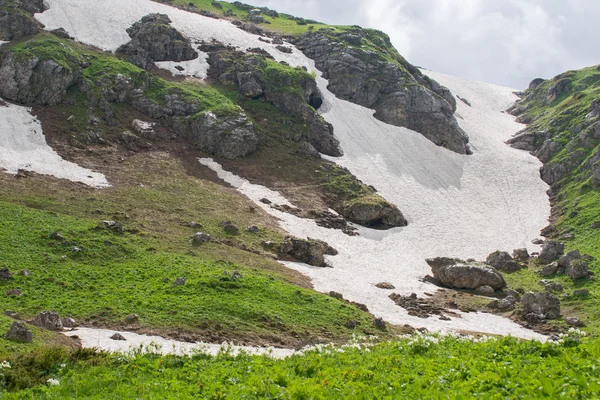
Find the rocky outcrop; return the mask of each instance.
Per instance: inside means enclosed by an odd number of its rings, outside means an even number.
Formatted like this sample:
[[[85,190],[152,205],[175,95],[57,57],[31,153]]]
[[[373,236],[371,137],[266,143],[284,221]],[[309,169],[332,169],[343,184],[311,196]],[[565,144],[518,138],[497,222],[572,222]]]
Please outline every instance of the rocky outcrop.
[[[564,254],[564,244],[556,241],[547,241],[543,246],[542,250],[538,258],[539,262],[546,264],[556,260],[562,255]]]
[[[319,152],[332,156],[342,156],[338,140],[334,137],[332,125],[325,121],[316,111],[324,101],[313,77],[301,68],[295,68],[279,65],[261,54],[246,54],[221,46],[210,46],[205,49],[209,52],[208,62],[210,66],[209,77],[224,84],[234,84],[238,89],[243,97],[257,99],[261,98],[277,107],[280,111],[304,121],[309,127],[306,136],[296,138],[300,141],[306,140]]]
[[[27,36],[35,34],[42,31],[43,25],[38,22],[33,18],[33,14],[42,12],[46,9],[43,0],[0,0],[0,40],[7,41],[15,40]]]
[[[477,289],[483,286],[489,286],[496,290],[500,290],[506,287],[506,283],[502,275],[492,267],[476,263],[471,263],[456,259],[440,257],[432,259],[427,259],[426,261],[432,269],[434,279],[440,282],[442,286],[459,289]]]
[[[39,327],[54,331],[62,331],[63,329],[62,321],[58,313],[51,311],[46,311],[38,314],[34,319],[33,324]]]
[[[26,58],[20,58],[8,52],[2,52],[0,48],[0,93],[0,97],[18,103],[25,104],[56,105],[61,103],[68,89],[75,84],[81,75],[81,68],[74,69],[50,59],[42,60],[38,57]]]
[[[235,159],[243,157],[255,151],[258,143],[258,139],[255,133],[253,124],[247,118],[244,113],[220,117],[211,112],[207,112],[200,116],[192,116],[175,120],[175,128],[179,135],[188,137],[197,148],[215,156],[227,159]]]
[[[306,263],[313,266],[322,267],[329,267],[324,258],[324,255],[336,255],[337,251],[324,242],[318,240],[308,239],[303,239],[287,236],[280,245],[278,252],[280,256],[290,257],[298,261]]]
[[[458,124],[454,116],[456,100],[449,90],[421,74],[419,70],[402,58],[393,48],[388,36],[380,32],[357,28],[339,33],[332,29],[321,29],[317,31],[310,31],[294,40],[294,44],[308,57],[314,60],[317,68],[323,72],[323,77],[329,80],[329,89],[338,97],[375,110],[375,117],[387,123],[417,131],[436,144],[461,154],[469,154],[468,137]],[[362,44],[369,44],[369,49],[358,47]]]
[[[163,14],[149,14],[126,30],[132,40],[118,49],[118,52],[125,55],[128,60],[141,68],[148,69],[152,68],[154,61],[184,61],[194,59],[198,57],[198,53],[192,48],[190,40],[170,25],[171,21],[167,15]]]

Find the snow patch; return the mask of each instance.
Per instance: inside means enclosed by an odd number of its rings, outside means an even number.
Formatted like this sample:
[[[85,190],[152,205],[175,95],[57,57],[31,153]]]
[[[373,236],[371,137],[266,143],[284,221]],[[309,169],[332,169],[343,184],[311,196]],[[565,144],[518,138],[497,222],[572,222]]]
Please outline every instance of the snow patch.
[[[110,186],[104,175],[81,167],[60,157],[46,142],[40,121],[31,114],[29,108],[7,103],[0,105],[0,168],[11,174],[15,174],[21,169],[68,180],[82,183],[99,188]]]
[[[203,52],[199,52],[199,57],[193,60],[177,62],[171,61],[154,62],[158,67],[170,71],[175,76],[184,76],[205,79],[207,76],[209,65],[207,61],[208,57],[208,54]],[[179,66],[182,70],[175,68]]]
[[[4,43],[5,44],[10,42],[4,41],[0,41],[0,45],[1,47]]]
[[[261,355],[267,355],[274,358],[285,358],[295,353],[294,350],[268,347],[264,348],[203,343],[194,343],[182,342],[157,336],[140,335],[132,332],[118,331],[105,329],[77,328],[72,331],[63,333],[68,336],[76,335],[81,341],[83,348],[97,348],[105,351],[126,353],[131,351],[143,349],[148,352],[161,354],[188,355],[199,352],[212,355],[216,355],[222,351],[229,351],[235,355],[243,352],[248,354]],[[113,340],[109,338],[117,332],[127,340]]]

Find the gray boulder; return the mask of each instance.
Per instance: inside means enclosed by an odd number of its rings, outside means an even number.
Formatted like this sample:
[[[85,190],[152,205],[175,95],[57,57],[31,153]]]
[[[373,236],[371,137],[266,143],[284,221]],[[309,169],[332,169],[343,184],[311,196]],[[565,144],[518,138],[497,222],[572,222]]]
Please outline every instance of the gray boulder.
[[[77,327],[77,323],[75,319],[68,317],[63,317],[62,319],[61,317],[61,322],[64,328],[73,328]]]
[[[5,336],[6,339],[22,343],[32,343],[33,337],[31,330],[27,328],[24,322],[18,321],[14,321],[11,326],[8,332]]]
[[[395,289],[395,286],[392,284],[388,282],[381,282],[374,285],[378,288],[387,290],[391,290]]]
[[[564,320],[567,325],[577,327],[585,327],[586,325],[585,323],[578,318],[574,317],[565,317]]]
[[[279,249],[279,254],[282,256],[287,256],[310,265],[321,267],[329,267],[324,258],[325,254],[333,255],[338,254],[336,250],[332,248],[326,243],[321,241],[309,239],[307,240],[288,236],[282,242]]]
[[[201,150],[217,157],[228,159],[237,159],[248,155],[254,152],[257,148],[258,140],[253,125],[243,113],[223,116],[218,116],[211,112],[206,112],[201,115],[188,116],[175,121],[175,126],[176,130],[180,136],[188,136],[196,147]]]
[[[203,232],[198,232],[194,235],[193,240],[193,242],[197,244],[205,243],[210,241],[212,238],[211,236]]]
[[[149,14],[136,23],[131,27],[127,31],[132,40],[118,49],[118,52],[126,55],[129,61],[142,68],[148,69],[152,67],[154,61],[181,61],[192,60],[198,57],[198,53],[191,47],[191,41],[170,25],[171,21],[167,15],[163,14]]]
[[[63,326],[62,321],[58,313],[51,311],[46,311],[38,314],[34,319],[33,324],[39,327],[47,329],[53,331],[63,331]]]
[[[560,300],[553,294],[546,292],[535,293],[529,292],[521,297],[521,303],[523,307],[523,314],[526,320],[534,322],[539,320],[550,319],[556,319],[560,317]]]
[[[569,268],[566,274],[574,281],[586,278],[589,276],[589,271],[588,264],[585,260],[577,259],[570,262]]]
[[[0,269],[0,281],[7,281],[13,279],[12,273],[10,272],[9,268],[5,268],[7,267]]]
[[[558,270],[559,270],[559,266],[557,262],[553,262],[545,266],[538,272],[540,276],[546,277],[549,276],[557,274]]]
[[[546,264],[556,260],[562,255],[564,254],[564,244],[553,240],[549,240],[544,243],[542,250],[538,258],[539,262]]]
[[[515,272],[521,269],[521,265],[514,261],[508,252],[502,251],[496,251],[490,254],[489,254],[486,260],[486,264],[490,265],[499,271],[508,273]]]
[[[530,256],[528,250],[525,248],[514,249],[512,255],[515,260],[521,262],[526,262],[529,260]]]
[[[483,285],[476,289],[477,293],[478,293],[485,296],[489,296],[494,294],[495,292],[494,288],[488,285]]]
[[[430,266],[432,270],[434,278],[438,280],[443,286],[459,289],[476,289],[482,286],[488,285],[495,290],[500,290],[506,287],[506,283],[502,275],[492,267],[475,263],[467,263],[463,261],[455,259],[439,258],[425,260]]]
[[[343,216],[349,220],[364,226],[375,226],[384,228],[408,226],[408,222],[400,210],[395,206],[387,202],[364,202],[366,203],[356,202],[345,208],[342,212]]]
[[[579,251],[575,250],[570,252],[565,255],[561,256],[558,261],[558,265],[563,268],[568,269],[572,261],[581,259],[582,257]]]

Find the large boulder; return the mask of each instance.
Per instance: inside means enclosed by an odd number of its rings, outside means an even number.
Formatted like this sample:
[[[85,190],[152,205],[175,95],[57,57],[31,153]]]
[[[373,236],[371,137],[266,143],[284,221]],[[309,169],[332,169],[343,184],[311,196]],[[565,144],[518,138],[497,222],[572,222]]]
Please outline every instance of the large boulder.
[[[287,256],[304,263],[319,267],[329,267],[324,258],[324,254],[332,255],[336,255],[337,251],[324,242],[318,240],[304,239],[289,236],[284,239],[279,248],[279,254],[282,256]]]
[[[148,69],[152,67],[154,61],[182,61],[191,60],[197,58],[198,54],[192,47],[190,39],[186,37],[170,25],[171,21],[167,15],[163,14],[149,14],[126,30],[132,40],[118,49],[118,52],[126,55],[129,61],[142,68]]]
[[[427,259],[426,261],[432,269],[433,277],[439,281],[442,285],[450,288],[463,289],[476,289],[482,286],[489,286],[496,290],[500,290],[506,287],[506,283],[502,275],[492,267],[475,263],[469,263],[456,259],[439,257],[432,259]]]
[[[380,32],[372,30],[366,31],[358,27],[354,27],[351,31],[338,32],[326,29],[308,32],[293,40],[297,48],[314,61],[317,68],[329,82],[328,89],[340,98],[376,110],[375,117],[387,123],[415,130],[436,144],[462,154],[469,154],[468,137],[458,124],[454,116],[456,101],[450,91],[422,74],[417,68],[410,64],[395,51],[388,36]],[[378,48],[377,52],[356,43],[364,44],[368,41],[374,41],[370,48]]]
[[[51,311],[45,311],[38,314],[34,319],[33,324],[39,327],[54,331],[63,331],[63,326],[62,321],[58,313]]]
[[[408,226],[408,222],[399,209],[395,206],[385,201],[375,202],[362,202],[358,201],[344,208],[343,213],[344,217],[351,221],[359,224],[365,226],[384,228]]]
[[[569,267],[567,271],[567,275],[574,281],[587,278],[589,276],[589,272],[588,263],[581,259],[576,259],[570,262]]]
[[[523,307],[523,314],[525,319],[531,321],[535,321],[547,319],[556,319],[560,317],[560,301],[557,296],[556,296],[546,291],[545,292],[535,293],[529,292],[523,295],[521,299],[521,303]]]
[[[556,241],[551,240],[545,242],[543,246],[542,250],[538,258],[539,262],[546,264],[550,263],[553,261],[557,260],[560,256],[564,254],[564,244]]]
[[[33,340],[33,336],[31,330],[27,328],[27,327],[23,322],[19,321],[14,321],[11,326],[7,334],[5,335],[6,339],[22,343],[31,343]]]
[[[218,116],[211,112],[207,112],[199,116],[191,116],[179,119],[175,121],[175,127],[178,133],[182,136],[187,136],[197,148],[214,156],[229,159],[235,159],[243,157],[255,151],[258,143],[258,139],[254,130],[254,126],[243,113],[224,116]]]

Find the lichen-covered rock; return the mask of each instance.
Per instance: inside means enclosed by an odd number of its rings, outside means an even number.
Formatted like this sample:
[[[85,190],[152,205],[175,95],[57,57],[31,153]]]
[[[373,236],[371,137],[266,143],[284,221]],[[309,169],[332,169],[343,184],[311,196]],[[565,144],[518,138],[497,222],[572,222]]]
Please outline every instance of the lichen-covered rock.
[[[131,26],[127,31],[132,40],[118,49],[118,52],[126,55],[129,61],[142,68],[148,69],[152,67],[154,61],[182,61],[191,60],[197,58],[199,54],[191,47],[191,41],[170,25],[171,21],[167,15],[163,14],[149,14]]]
[[[81,75],[81,69],[62,65],[51,59],[43,60],[37,57],[29,58],[20,58],[8,52],[0,52],[0,97],[14,102],[23,104],[56,105],[61,103],[68,89],[75,84]]]
[[[553,294],[546,292],[535,293],[529,292],[521,297],[521,303],[523,307],[523,314],[525,319],[532,322],[547,319],[556,319],[560,317],[560,300]]]
[[[576,259],[571,261],[568,268],[567,275],[574,281],[586,278],[589,276],[589,270],[588,263],[585,261],[580,259]]]
[[[337,254],[336,250],[330,247],[327,243],[317,240],[309,239],[307,240],[289,236],[284,239],[279,248],[279,254],[283,256],[287,256],[308,264],[319,267],[329,267],[324,258],[324,254],[333,255]]]
[[[338,97],[375,110],[375,117],[387,123],[408,128],[417,131],[436,144],[462,154],[469,154],[468,137],[458,124],[454,116],[456,101],[450,91],[424,75],[400,56],[393,47],[388,36],[380,32],[356,27],[349,31],[338,33],[333,30],[322,29],[318,31],[310,31],[294,40],[295,45],[308,57],[315,60],[315,65],[329,81],[329,89]],[[374,46],[381,51],[369,50],[355,44],[367,41],[367,32],[378,37]]]
[[[433,275],[443,286],[459,289],[476,289],[482,286],[488,285],[495,290],[500,290],[506,287],[506,283],[502,275],[492,267],[475,263],[469,263],[456,259],[441,257],[431,259],[427,259],[426,261],[432,269]]]
[[[214,156],[229,159],[235,159],[243,157],[255,151],[258,143],[258,139],[254,130],[254,126],[243,113],[223,116],[218,116],[211,112],[207,112],[202,115],[182,118],[175,121],[175,127],[177,132],[184,137],[188,137],[197,148]]]

